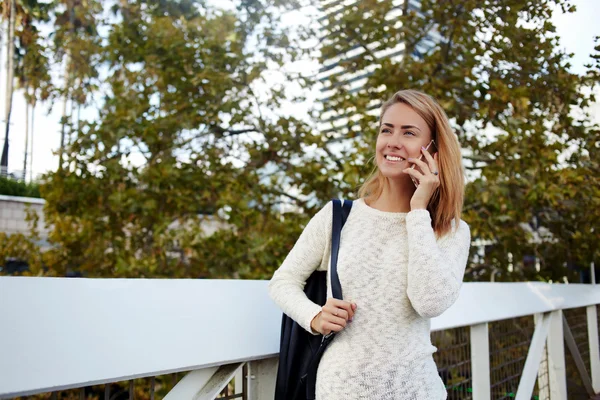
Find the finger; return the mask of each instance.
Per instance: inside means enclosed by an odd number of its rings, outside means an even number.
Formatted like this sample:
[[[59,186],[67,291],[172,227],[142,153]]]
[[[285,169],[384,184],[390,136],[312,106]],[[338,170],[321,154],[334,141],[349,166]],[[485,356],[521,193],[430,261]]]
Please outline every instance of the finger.
[[[352,304],[349,301],[337,299],[335,298],[329,298],[328,301],[328,303],[337,307],[344,308]]]
[[[351,302],[349,301],[341,300],[333,298],[328,299],[328,304],[332,305],[332,306],[344,309],[349,314],[347,315],[351,318],[354,314],[357,307],[356,303]]]
[[[327,304],[323,307],[323,311],[327,314],[331,315],[335,315],[336,314],[338,309],[335,306]]]
[[[348,320],[349,318],[349,313],[348,311],[344,309],[339,309],[338,307],[337,312],[337,316],[344,319],[344,320]]]
[[[325,318],[324,322],[330,323],[344,327],[346,326],[348,322],[344,319],[340,317],[337,317],[333,315],[326,315]]]
[[[429,152],[429,151],[422,148],[422,152],[424,155],[427,161],[431,171],[437,171],[437,164],[434,158]]]
[[[354,314],[354,310],[352,308],[352,303],[343,300],[335,299],[332,298],[330,302],[332,306],[345,311],[347,315],[346,314],[347,319],[352,318]],[[341,316],[341,312],[340,310],[340,314]]]
[[[328,322],[325,322],[323,325],[323,331],[327,332],[326,333],[326,334],[332,332],[330,331],[339,332],[344,329],[344,327],[339,325]]]
[[[352,303],[348,302],[344,302],[347,304],[344,304],[344,311],[346,314],[348,320],[349,318],[349,320],[353,318],[355,311],[353,308]]]
[[[356,305],[352,303],[351,302],[348,314],[348,319],[350,322],[353,318],[355,313],[356,307]]]
[[[327,305],[325,309],[327,313],[333,316],[343,318],[341,319],[347,320],[349,312],[345,309],[337,307],[334,305]]]
[[[335,308],[328,308],[328,310],[327,312],[333,316],[341,318],[347,321],[349,313],[345,309],[339,308],[333,307]]]
[[[410,175],[420,181],[424,178],[424,175],[420,172],[414,169],[408,168],[407,168],[403,170],[403,172]]]
[[[408,158],[407,160],[411,163],[420,167],[423,172],[423,173],[427,174],[431,173],[430,168],[429,170],[429,165],[425,162],[421,160],[414,158]]]

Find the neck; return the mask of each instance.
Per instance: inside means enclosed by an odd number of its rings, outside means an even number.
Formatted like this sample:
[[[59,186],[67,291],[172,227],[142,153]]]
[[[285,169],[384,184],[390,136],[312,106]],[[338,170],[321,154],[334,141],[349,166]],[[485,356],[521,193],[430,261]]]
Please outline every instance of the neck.
[[[411,211],[410,201],[416,189],[409,176],[407,179],[399,180],[386,179],[382,193],[379,197],[370,201],[370,206],[381,211],[392,212],[399,212],[406,213]]]

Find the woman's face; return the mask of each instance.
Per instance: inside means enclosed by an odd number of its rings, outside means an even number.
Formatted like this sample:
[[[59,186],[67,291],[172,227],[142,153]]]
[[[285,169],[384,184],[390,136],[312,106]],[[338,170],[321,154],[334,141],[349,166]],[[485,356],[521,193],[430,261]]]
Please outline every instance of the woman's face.
[[[402,172],[405,169],[413,165],[405,160],[408,158],[418,158],[421,154],[421,146],[426,147],[432,139],[431,132],[424,119],[409,106],[403,103],[395,103],[387,109],[382,118],[376,145],[376,161],[379,169],[384,176],[391,179],[410,179],[409,175]]]

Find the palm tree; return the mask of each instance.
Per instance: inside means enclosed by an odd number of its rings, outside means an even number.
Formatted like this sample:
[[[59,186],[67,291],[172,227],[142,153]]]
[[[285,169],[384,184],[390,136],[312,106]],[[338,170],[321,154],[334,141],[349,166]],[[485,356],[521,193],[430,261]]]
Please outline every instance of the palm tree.
[[[19,89],[23,89],[26,102],[26,117],[25,144],[23,168],[23,179],[27,178],[26,173],[31,156],[29,152],[29,142],[33,135],[33,115],[37,100],[46,100],[50,97],[51,85],[51,79],[49,75],[49,64],[44,43],[34,22],[47,22],[49,18],[48,13],[52,5],[50,5],[31,0],[25,4],[21,4],[16,10],[19,20],[20,28],[17,32],[15,39],[15,47],[18,52],[14,59],[15,66],[14,71],[17,79],[13,79],[17,84]],[[30,125],[29,112],[33,110]]]
[[[61,124],[61,135],[59,153],[59,169],[64,161],[65,147],[77,140],[80,124],[79,112],[82,106],[85,107],[89,95],[94,89],[92,82],[98,75],[95,56],[101,52],[102,44],[97,28],[101,21],[102,2],[94,0],[84,2],[80,0],[60,0],[56,2],[66,6],[64,11],[56,14],[55,22],[54,45],[55,56],[64,63],[63,88],[62,92],[63,102]],[[77,116],[77,125],[73,124]]]
[[[29,169],[30,177],[30,182],[33,182],[33,159],[34,151],[33,153],[34,145],[34,128],[35,112],[36,102],[35,97],[32,105],[31,126],[31,140],[30,161]]]
[[[6,97],[5,126],[5,136],[2,154],[0,161],[0,174],[7,175],[8,170],[9,140],[10,119],[12,108],[12,102],[14,87],[13,88],[14,66],[14,42],[15,20],[15,0],[9,0],[10,4],[9,11],[9,20],[7,44],[7,66]]]
[[[24,156],[22,176],[22,180],[25,181],[26,179],[28,151],[29,145],[28,140],[29,142],[29,117],[30,103],[27,99],[27,95],[26,98],[26,109],[25,132],[25,137]],[[26,94],[28,90],[26,87]]]
[[[3,46],[4,33],[3,24],[3,18],[0,18],[0,65],[2,65],[1,56],[2,56],[2,52],[1,50]]]

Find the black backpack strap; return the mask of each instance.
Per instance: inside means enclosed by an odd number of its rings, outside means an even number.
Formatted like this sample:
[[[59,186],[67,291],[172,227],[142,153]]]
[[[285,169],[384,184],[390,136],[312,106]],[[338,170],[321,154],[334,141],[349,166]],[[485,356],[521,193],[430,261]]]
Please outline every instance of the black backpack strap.
[[[342,300],[342,290],[341,285],[337,271],[337,264],[341,235],[341,231],[350,213],[353,203],[349,200],[344,200],[343,207],[340,200],[334,198],[333,203],[332,238],[331,259],[331,276],[332,294],[334,298]],[[335,336],[334,332],[323,337],[320,347],[314,355],[308,368],[306,376],[306,398],[309,400],[314,400],[316,393],[316,378],[318,366],[323,353]]]
[[[348,200],[344,200],[343,208],[340,199],[332,199],[333,205],[332,234],[331,261],[331,276],[332,294],[334,298],[342,300],[343,298],[341,285],[337,271],[337,265],[341,235],[341,231],[348,217],[352,207],[352,201]]]

